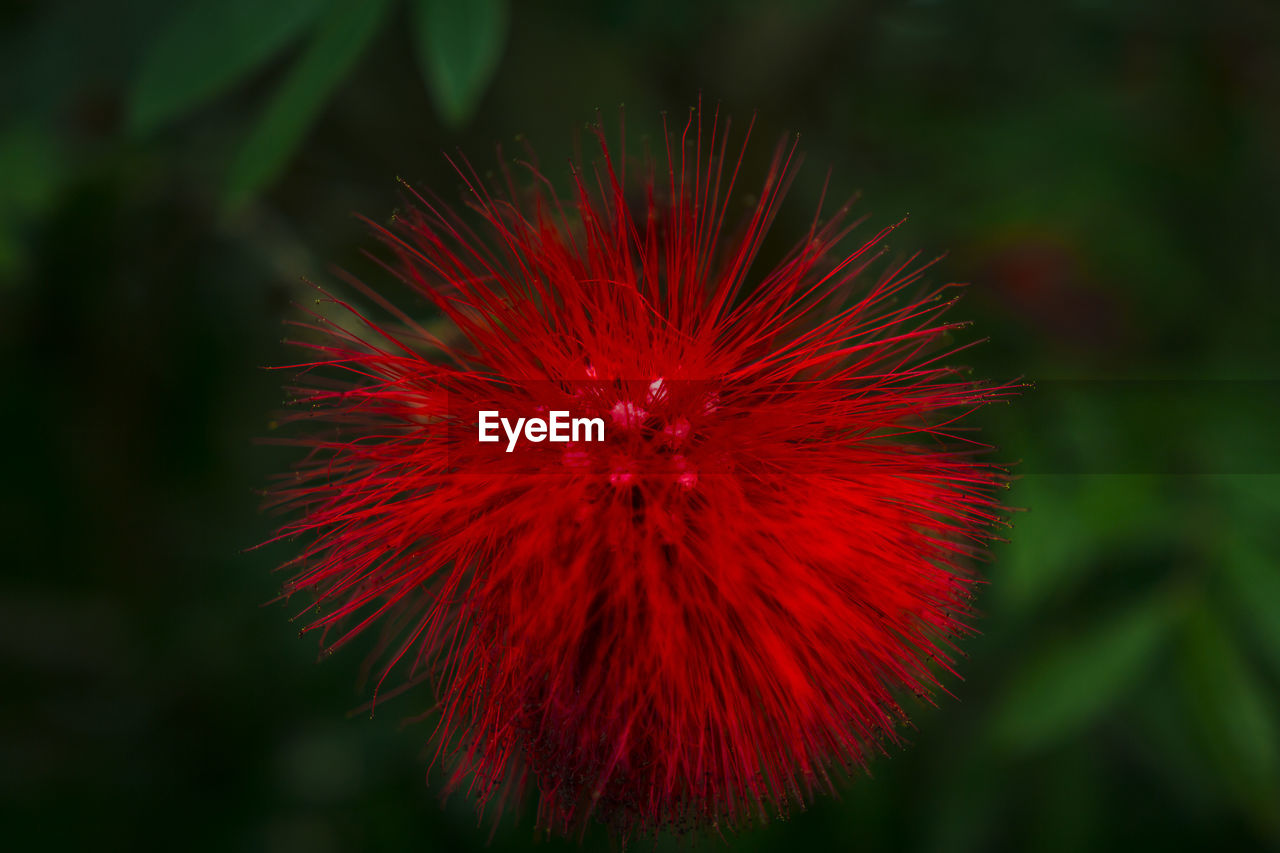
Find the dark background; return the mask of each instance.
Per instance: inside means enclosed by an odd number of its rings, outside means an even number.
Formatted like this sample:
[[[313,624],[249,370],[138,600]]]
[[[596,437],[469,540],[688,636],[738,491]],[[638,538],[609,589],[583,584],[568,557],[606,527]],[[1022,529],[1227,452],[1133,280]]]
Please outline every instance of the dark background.
[[[425,777],[428,725],[401,726],[425,701],[413,693],[362,715],[358,648],[315,664],[316,646],[272,599],[289,547],[245,551],[273,531],[255,493],[293,454],[257,443],[281,404],[282,322],[307,295],[301,275],[332,283],[331,262],[386,284],[358,250],[372,242],[352,211],[384,220],[401,201],[396,175],[461,199],[443,152],[459,148],[483,168],[521,132],[534,142],[546,173],[563,185],[574,139],[599,108],[610,126],[624,101],[631,139],[658,133],[660,109],[681,120],[700,92],[742,123],[758,110],[757,140],[743,173],[758,185],[774,140],[798,130],[808,163],[776,228],[786,238],[802,235],[829,165],[837,195],[861,189],[871,228],[912,214],[893,248],[951,253],[934,277],[974,283],[958,311],[991,341],[970,354],[983,376],[1036,380],[1037,390],[982,417],[1004,458],[1021,461],[1011,542],[997,546],[978,604],[985,614],[951,696],[917,710],[912,742],[800,816],[731,838],[732,850],[886,850],[1277,849],[1280,845],[1280,453],[1276,445],[1280,235],[1280,6],[1272,2],[836,2],[494,2],[451,10],[437,1],[28,2],[0,8],[0,370],[4,378],[3,585],[0,600],[0,784],[8,849],[481,850],[488,836],[463,796],[441,805]],[[490,850],[523,849],[535,841],[530,814],[500,825]]]

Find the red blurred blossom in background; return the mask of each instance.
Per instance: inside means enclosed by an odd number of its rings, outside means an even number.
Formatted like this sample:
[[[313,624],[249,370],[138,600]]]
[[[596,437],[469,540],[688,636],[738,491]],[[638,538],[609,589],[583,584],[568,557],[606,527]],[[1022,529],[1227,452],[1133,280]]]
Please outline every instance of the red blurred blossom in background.
[[[1004,480],[959,421],[974,409],[1013,390],[972,380],[948,364],[958,323],[942,320],[956,286],[920,287],[926,263],[886,263],[881,232],[847,252],[847,208],[813,225],[783,260],[765,270],[755,260],[798,164],[794,144],[780,146],[751,211],[734,222],[745,137],[731,146],[728,122],[693,111],[654,157],[612,156],[598,127],[599,157],[573,169],[571,197],[560,197],[536,168],[504,170],[500,193],[463,165],[469,209],[461,213],[424,195],[378,234],[391,251],[385,267],[448,321],[429,327],[371,287],[350,280],[369,310],[331,298],[338,311],[317,311],[297,342],[313,352],[300,367],[293,418],[307,457],[274,491],[274,504],[292,512],[280,535],[305,542],[284,593],[309,595],[305,618],[331,651],[366,629],[379,631],[377,686],[408,688],[435,722],[433,750],[455,788],[498,807],[536,798],[539,826],[570,834],[597,818],[622,833],[742,824],[799,806],[899,738],[905,694],[929,695],[950,667],[971,610],[971,569],[1003,514],[994,496]],[[478,443],[477,416],[484,409],[515,419],[561,410],[606,421],[604,442]]]

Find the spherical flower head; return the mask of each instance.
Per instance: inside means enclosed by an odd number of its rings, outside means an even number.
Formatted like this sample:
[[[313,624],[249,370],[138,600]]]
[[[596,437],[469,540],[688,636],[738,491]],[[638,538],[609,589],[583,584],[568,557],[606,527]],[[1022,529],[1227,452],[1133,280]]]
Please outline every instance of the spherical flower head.
[[[925,263],[885,263],[882,232],[848,250],[845,210],[812,225],[791,252],[765,267],[757,258],[796,166],[795,144],[780,146],[755,201],[742,218],[741,147],[729,148],[727,123],[692,112],[686,126],[666,135],[663,155],[633,164],[609,151],[598,128],[599,156],[573,168],[568,198],[532,166],[503,170],[501,195],[464,165],[469,210],[461,212],[416,193],[410,211],[377,231],[391,251],[386,266],[436,313],[398,308],[383,292],[352,280],[370,310],[333,300],[340,312],[318,312],[299,342],[313,350],[296,390],[306,458],[274,494],[294,515],[281,532],[306,541],[286,593],[309,593],[310,617],[329,650],[375,625],[381,633],[379,683],[411,684],[419,706],[435,713],[434,754],[448,769],[450,789],[463,787],[482,805],[536,797],[539,826],[570,833],[596,818],[625,833],[741,823],[789,811],[899,738],[906,695],[928,696],[948,669],[970,612],[971,569],[1002,514],[994,496],[1002,475],[955,426],[965,414],[1011,389],[981,384],[948,364],[958,323],[941,319],[955,286],[921,288]]]

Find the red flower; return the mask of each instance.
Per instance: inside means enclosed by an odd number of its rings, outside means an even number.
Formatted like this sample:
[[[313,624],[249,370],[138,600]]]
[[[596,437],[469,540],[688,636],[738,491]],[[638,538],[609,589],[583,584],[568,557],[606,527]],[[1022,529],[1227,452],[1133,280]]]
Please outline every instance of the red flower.
[[[980,384],[943,365],[949,332],[964,324],[941,321],[950,285],[911,298],[924,267],[911,261],[868,276],[888,228],[850,253],[836,253],[850,229],[842,210],[767,269],[757,260],[795,166],[794,146],[782,146],[743,226],[734,229],[741,152],[727,152],[727,126],[696,115],[634,182],[600,139],[600,162],[573,172],[573,198],[560,199],[535,169],[528,198],[508,173],[506,195],[492,196],[468,167],[471,218],[429,200],[379,233],[397,258],[387,266],[447,319],[450,333],[433,332],[370,288],[355,284],[389,319],[379,324],[343,301],[345,324],[316,315],[297,418],[310,423],[307,459],[275,494],[298,514],[281,535],[306,535],[287,593],[311,592],[328,649],[379,623],[381,677],[435,686],[436,754],[480,804],[537,795],[539,825],[568,832],[596,816],[624,832],[740,822],[801,803],[892,741],[906,718],[899,696],[930,693],[965,628],[972,578],[967,570],[1001,513],[992,496],[1001,475],[977,457],[983,447],[952,434],[959,417],[1010,389]],[[584,419],[576,441],[552,441],[536,428],[508,436],[518,418],[552,420],[556,411]],[[484,411],[493,437],[480,442]]]

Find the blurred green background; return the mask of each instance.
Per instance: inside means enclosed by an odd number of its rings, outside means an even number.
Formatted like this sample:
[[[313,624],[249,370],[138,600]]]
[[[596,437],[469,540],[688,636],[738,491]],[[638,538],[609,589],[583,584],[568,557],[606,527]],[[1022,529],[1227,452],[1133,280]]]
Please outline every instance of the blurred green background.
[[[463,796],[442,805],[425,778],[428,725],[401,725],[422,708],[414,693],[362,715],[358,648],[323,661],[271,599],[289,547],[244,552],[272,532],[255,491],[293,455],[256,444],[282,401],[278,375],[260,368],[293,357],[279,342],[303,275],[330,282],[329,263],[386,283],[359,251],[373,242],[352,211],[383,220],[401,201],[397,175],[459,201],[462,192],[441,153],[459,148],[483,168],[524,133],[555,181],[597,106],[609,125],[624,101],[631,140],[657,133],[660,109],[681,118],[700,91],[739,121],[760,114],[745,183],[759,183],[774,140],[798,130],[808,163],[776,227],[782,238],[801,235],[830,164],[837,195],[860,189],[874,226],[912,214],[893,248],[951,253],[934,277],[974,282],[958,311],[992,340],[969,355],[981,375],[1036,380],[1034,392],[981,418],[1005,459],[1020,460],[1011,542],[997,546],[978,605],[985,614],[951,696],[917,710],[912,742],[804,813],[731,839],[733,850],[987,851],[1280,848],[1280,449],[1276,448],[1280,238],[1280,4],[1268,1],[735,2],[346,0],[26,1],[0,7],[0,361],[5,393],[4,581],[0,601],[0,782],[7,849],[481,850],[489,839]],[[528,816],[499,825],[489,850],[526,849],[535,837]],[[590,833],[587,849],[609,849],[606,836]]]

